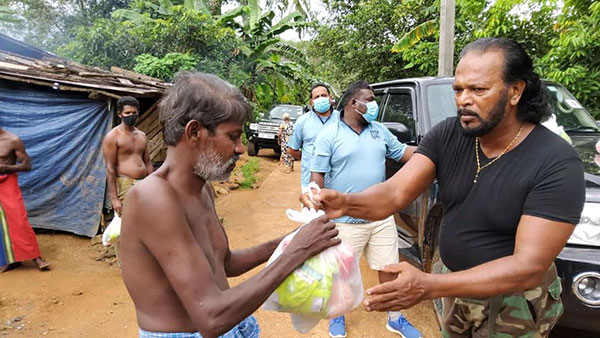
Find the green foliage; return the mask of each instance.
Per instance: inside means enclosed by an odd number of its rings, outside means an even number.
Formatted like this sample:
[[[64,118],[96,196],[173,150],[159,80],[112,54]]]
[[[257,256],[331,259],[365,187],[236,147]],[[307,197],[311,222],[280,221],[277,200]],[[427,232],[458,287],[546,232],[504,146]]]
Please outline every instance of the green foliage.
[[[158,58],[149,54],[142,54],[136,57],[136,66],[132,69],[139,73],[168,81],[172,79],[176,72],[186,70],[192,70],[196,68],[199,61],[196,56],[185,53],[168,53],[162,58]]]
[[[331,18],[329,23],[323,25],[315,24],[317,36],[308,48],[315,71],[315,76],[331,84],[339,91],[345,89],[349,83],[362,79],[372,82],[377,82],[396,78],[409,77],[419,75],[418,68],[406,67],[410,62],[405,61],[400,53],[392,53],[392,47],[407,33],[418,24],[431,19],[420,9],[430,6],[433,0],[381,0],[348,2],[340,0],[327,2]],[[437,58],[437,55],[430,55],[426,57]]]
[[[542,58],[540,68],[543,75],[566,86],[588,109],[595,112],[595,118],[600,119],[598,112],[600,107],[600,2],[588,0],[566,0],[563,10],[554,28],[559,34],[550,41],[551,50]]]
[[[244,76],[230,76],[246,98],[253,103],[255,115],[264,112],[276,103],[303,103],[302,92],[308,91],[310,79],[307,75],[309,65],[305,53],[296,47],[281,40],[279,35],[287,30],[300,28],[306,25],[303,14],[296,10],[277,21],[273,10],[262,11],[257,0],[249,0],[247,4],[236,8],[218,17],[218,23],[235,30],[241,41],[238,48],[239,54],[236,58],[236,69],[242,71]]]
[[[249,159],[246,163],[242,165],[240,169],[244,178],[244,180],[239,184],[243,188],[251,188],[254,183],[255,183],[257,179],[255,175],[260,171],[260,159],[255,157]]]
[[[170,53],[177,55],[187,55],[197,60],[195,70],[213,73],[223,77],[229,72],[228,65],[235,57],[238,40],[231,29],[217,25],[212,19],[201,13],[179,6],[174,6],[171,10],[173,14],[159,19],[150,19],[141,24],[137,24],[133,22],[110,19],[97,19],[92,27],[79,27],[76,32],[75,39],[65,46],[59,49],[59,53],[82,63],[107,68],[117,66],[128,69],[133,69],[137,64],[136,57],[143,54],[148,54],[163,60],[163,65],[176,60],[165,56]],[[148,12],[143,14],[149,16]]]
[[[108,18],[113,11],[120,8],[126,8],[133,0],[32,0],[31,0],[0,0],[0,6],[6,6],[16,13],[22,20],[11,24],[2,24],[2,32],[19,39],[21,39],[50,51],[54,52],[73,38],[75,29],[80,26],[88,26],[97,19]]]
[[[13,10],[9,7],[0,5],[0,22],[5,23],[3,24],[10,23],[19,23],[22,21],[21,20],[17,15],[16,11]]]

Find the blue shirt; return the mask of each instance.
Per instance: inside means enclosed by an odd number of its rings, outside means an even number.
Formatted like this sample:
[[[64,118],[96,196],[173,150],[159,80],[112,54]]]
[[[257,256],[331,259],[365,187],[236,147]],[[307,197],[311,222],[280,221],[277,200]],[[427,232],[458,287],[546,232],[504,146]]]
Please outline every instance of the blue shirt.
[[[401,160],[407,146],[399,141],[383,124],[374,121],[369,124],[359,133],[354,130],[340,118],[337,122],[325,127],[316,139],[314,150],[314,154],[311,164],[311,172],[325,173],[324,188],[333,189],[345,193],[358,193],[371,186],[385,181],[385,161],[386,157],[396,160]],[[345,216],[334,220],[339,223],[364,223],[368,221]]]
[[[295,150],[302,149],[301,158],[301,186],[307,187],[310,181],[310,164],[313,153],[314,143],[318,135],[324,127],[331,124],[339,119],[339,112],[335,110],[327,117],[321,117],[313,111],[311,111],[299,117],[296,121],[293,127],[293,133],[288,143],[288,147]]]

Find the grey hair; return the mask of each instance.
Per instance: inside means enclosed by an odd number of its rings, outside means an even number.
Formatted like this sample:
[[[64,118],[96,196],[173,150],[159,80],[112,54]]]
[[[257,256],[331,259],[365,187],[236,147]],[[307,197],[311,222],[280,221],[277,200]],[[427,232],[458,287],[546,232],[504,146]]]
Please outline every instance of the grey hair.
[[[185,71],[187,72],[180,72],[175,76],[173,85],[159,103],[159,116],[163,131],[163,137],[166,144],[174,147],[180,140],[183,135],[187,123],[192,120],[197,120],[213,134],[220,123],[231,122],[242,124],[251,116],[252,107],[237,89],[227,82],[212,74]]]

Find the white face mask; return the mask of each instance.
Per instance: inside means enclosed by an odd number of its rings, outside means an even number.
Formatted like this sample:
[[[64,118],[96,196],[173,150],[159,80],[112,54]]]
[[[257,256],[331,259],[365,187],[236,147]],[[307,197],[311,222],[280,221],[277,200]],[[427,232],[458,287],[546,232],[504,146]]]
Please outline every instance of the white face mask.
[[[234,165],[239,158],[237,154],[226,160],[225,160],[218,154],[214,148],[208,147],[205,151],[200,153],[193,170],[193,173],[207,181],[224,181],[228,179],[233,169]]]

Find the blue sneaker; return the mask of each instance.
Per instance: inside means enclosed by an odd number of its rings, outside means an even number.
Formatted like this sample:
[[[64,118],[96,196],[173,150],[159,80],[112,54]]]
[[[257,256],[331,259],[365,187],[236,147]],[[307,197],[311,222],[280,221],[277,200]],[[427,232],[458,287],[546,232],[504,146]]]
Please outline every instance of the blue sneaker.
[[[387,330],[394,333],[398,334],[402,337],[407,338],[422,338],[422,334],[402,315],[400,315],[399,318],[394,321],[388,316],[388,321],[386,325]]]
[[[334,338],[339,337],[346,337],[346,333],[345,318],[344,316],[340,316],[330,320],[329,327],[329,336]]]

